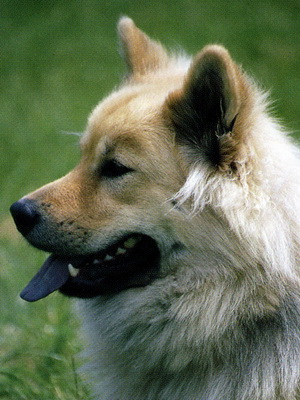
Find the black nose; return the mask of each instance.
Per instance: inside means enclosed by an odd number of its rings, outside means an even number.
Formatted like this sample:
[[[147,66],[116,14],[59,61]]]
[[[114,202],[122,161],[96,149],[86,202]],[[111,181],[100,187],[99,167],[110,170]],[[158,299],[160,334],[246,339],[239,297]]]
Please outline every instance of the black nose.
[[[29,233],[38,222],[40,218],[40,214],[37,210],[37,205],[33,200],[22,199],[12,204],[13,205],[9,208],[17,228],[25,237]]]

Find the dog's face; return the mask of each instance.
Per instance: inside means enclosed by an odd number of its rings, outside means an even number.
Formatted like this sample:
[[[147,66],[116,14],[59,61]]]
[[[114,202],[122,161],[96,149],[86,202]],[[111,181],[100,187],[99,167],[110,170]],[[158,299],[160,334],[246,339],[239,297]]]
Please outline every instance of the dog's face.
[[[129,67],[129,77],[122,87],[98,105],[90,116],[86,132],[81,141],[82,156],[79,165],[66,176],[45,186],[14,204],[11,209],[18,228],[30,243],[43,250],[52,253],[36,276],[22,293],[23,298],[30,301],[37,300],[58,289],[69,295],[81,297],[90,297],[119,291],[130,287],[146,285],[173,266],[177,254],[185,248],[185,230],[189,230],[185,214],[173,197],[185,183],[192,167],[205,163],[211,174],[217,174],[229,167],[236,171],[235,157],[241,147],[241,140],[234,141],[228,135],[236,125],[236,139],[241,135],[242,125],[237,120],[237,115],[243,114],[247,108],[241,99],[240,90],[246,90],[240,74],[224,49],[215,46],[204,50],[196,59],[189,70],[170,58],[159,44],[152,41],[125,18],[120,23],[120,31],[127,63]],[[220,136],[225,144],[224,150],[219,141]]]
[[[39,248],[54,254],[46,261],[47,278],[50,271],[52,275],[63,274],[62,280],[54,281],[51,288],[43,288],[44,283],[38,282],[29,288],[34,291],[34,299],[40,296],[37,285],[47,292],[63,282],[62,291],[67,294],[83,297],[88,297],[122,289],[126,287],[146,284],[158,273],[161,251],[169,252],[176,245],[171,230],[168,214],[172,207],[169,200],[183,182],[183,175],[172,137],[164,126],[161,108],[154,105],[153,99],[143,87],[134,89],[124,89],[99,105],[90,117],[86,133],[81,141],[82,159],[78,166],[66,176],[43,187],[25,198],[21,207],[26,206],[35,217],[26,221],[27,232],[23,232],[30,243]],[[20,230],[24,229],[21,222],[16,219]],[[67,276],[68,282],[64,282]]]
[[[174,213],[169,201],[173,194],[177,192],[184,181],[177,150],[174,144],[174,136],[166,129],[161,106],[163,100],[161,88],[149,94],[147,85],[122,89],[99,105],[90,117],[86,132],[81,141],[82,159],[78,166],[66,176],[39,189],[22,200],[35,216],[25,222],[28,231],[24,232],[28,241],[36,247],[54,254],[47,261],[44,267],[48,275],[63,277],[55,279],[48,289],[41,279],[23,293],[24,298],[33,295],[33,300],[41,296],[39,289],[45,294],[63,283],[62,292],[82,298],[119,290],[125,287],[146,284],[159,273],[160,251],[171,252],[176,243],[170,222],[169,212]],[[20,231],[24,229],[21,222],[17,220]]]

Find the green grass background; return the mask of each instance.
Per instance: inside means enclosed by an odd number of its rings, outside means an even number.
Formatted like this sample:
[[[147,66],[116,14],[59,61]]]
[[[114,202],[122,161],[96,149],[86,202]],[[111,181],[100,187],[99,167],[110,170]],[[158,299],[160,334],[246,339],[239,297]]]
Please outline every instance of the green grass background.
[[[266,88],[271,89],[276,111],[291,131],[299,132],[300,88],[300,0],[164,0],[85,0],[28,1],[16,0],[2,0],[0,6],[0,39],[1,43],[0,138],[0,306],[0,398],[13,400],[30,399],[48,400],[57,399],[68,400],[89,398],[85,383],[75,370],[81,364],[76,355],[83,347],[78,335],[79,324],[71,310],[71,301],[56,293],[32,305],[19,299],[18,294],[44,260],[45,256],[27,245],[16,231],[8,214],[9,205],[27,192],[66,173],[79,159],[76,137],[62,134],[60,132],[81,132],[85,129],[86,118],[92,107],[118,83],[124,71],[123,64],[119,58],[115,27],[118,16],[125,14],[131,16],[142,29],[171,48],[182,47],[194,54],[204,45],[211,42],[221,43],[228,47],[234,58]]]

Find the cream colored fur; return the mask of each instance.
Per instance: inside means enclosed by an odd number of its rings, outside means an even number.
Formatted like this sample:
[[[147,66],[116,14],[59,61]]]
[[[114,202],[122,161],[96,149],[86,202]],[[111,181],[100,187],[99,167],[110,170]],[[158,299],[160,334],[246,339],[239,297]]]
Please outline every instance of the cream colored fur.
[[[65,177],[31,194],[28,198],[52,205],[51,214],[57,221],[74,219],[89,232],[89,239],[83,243],[75,232],[75,242],[90,252],[103,248],[126,232],[138,232],[153,237],[159,248],[161,257],[160,276],[148,286],[128,289],[116,294],[78,301],[88,348],[88,374],[93,384],[95,399],[103,400],[299,400],[300,347],[299,251],[300,245],[300,171],[299,151],[290,138],[268,114],[266,97],[232,60],[227,51],[221,46],[207,46],[192,61],[184,56],[169,55],[160,44],[151,40],[126,17],[119,21],[119,32],[129,73],[121,86],[95,108],[91,115],[81,144],[83,155],[80,165]],[[92,173],[109,154],[136,171],[115,182],[96,183]],[[216,106],[221,117],[214,132],[206,132],[212,122],[202,110],[210,100],[209,87],[214,96],[220,95],[221,106],[212,98],[212,108]],[[206,130],[193,133],[193,139],[189,135],[189,119],[194,111]],[[59,236],[67,241],[67,233],[60,230]],[[199,111],[194,109],[200,95]],[[218,161],[211,162],[219,150]],[[215,113],[207,106],[213,120]]]
[[[91,353],[94,360],[91,370],[95,376],[97,398],[109,400],[271,400],[294,400],[299,398],[298,389],[300,371],[299,350],[291,348],[293,341],[289,336],[295,336],[295,342],[299,347],[299,301],[300,179],[299,151],[280,127],[267,113],[266,97],[245,77],[251,88],[251,109],[244,129],[246,133],[244,148],[236,160],[239,175],[221,169],[215,173],[204,161],[191,167],[181,188],[175,193],[167,190],[160,206],[161,226],[153,226],[155,218],[151,218],[150,229],[146,226],[156,238],[163,251],[167,249],[162,261],[162,268],[169,272],[166,277],[145,288],[129,290],[111,298],[100,298],[81,302],[85,329],[91,343]],[[123,93],[138,93],[125,116],[130,119],[141,112],[147,118],[164,104],[166,98],[174,90],[180,88],[187,72],[187,63],[172,59],[129,82],[106,101],[122,99]],[[261,349],[259,340],[251,352],[246,350],[247,342],[240,330],[240,320],[260,319],[277,312],[292,292],[296,306],[298,319],[293,331],[283,332],[279,334],[277,348]],[[184,252],[176,254],[168,254],[168,244],[174,237],[184,245]],[[160,155],[159,164],[164,171],[174,172],[175,166],[170,169],[167,158]],[[169,207],[167,200],[169,196],[179,201],[181,209]],[[128,19],[120,21],[121,29],[135,29]],[[149,130],[154,130],[164,137],[163,129],[154,125]],[[92,124],[99,113],[99,105],[92,115]]]

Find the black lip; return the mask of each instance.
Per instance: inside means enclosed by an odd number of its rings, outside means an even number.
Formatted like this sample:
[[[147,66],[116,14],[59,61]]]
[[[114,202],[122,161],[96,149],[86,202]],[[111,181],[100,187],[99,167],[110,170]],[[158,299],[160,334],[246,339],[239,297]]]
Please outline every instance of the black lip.
[[[103,262],[95,266],[90,262],[99,255],[94,254],[84,258],[84,262],[77,266],[80,270],[78,276],[72,277],[60,288],[60,292],[68,296],[83,298],[89,298],[102,295],[108,295],[117,293],[128,288],[145,286],[158,277],[159,269],[160,253],[156,242],[148,236],[143,235],[139,243],[125,255],[117,256],[113,261]],[[99,254],[103,255],[103,251]]]

